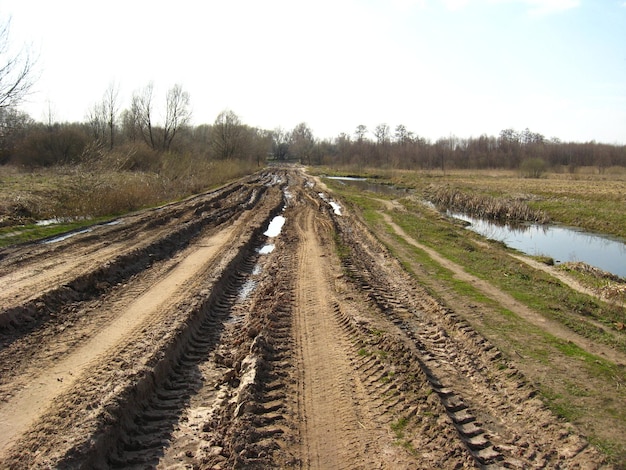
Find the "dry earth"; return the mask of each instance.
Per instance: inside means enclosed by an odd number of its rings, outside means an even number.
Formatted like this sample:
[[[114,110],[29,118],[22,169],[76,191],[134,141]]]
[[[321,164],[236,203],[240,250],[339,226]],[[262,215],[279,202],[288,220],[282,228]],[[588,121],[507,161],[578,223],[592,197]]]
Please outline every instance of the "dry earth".
[[[0,451],[0,468],[303,468],[329,469],[466,468],[608,468],[600,454],[572,427],[559,421],[541,402],[534,387],[458,314],[429,296],[351,213],[336,214],[323,187],[297,169],[271,169],[201,196],[120,219],[64,239],[22,245],[0,251]],[[280,234],[269,239],[263,234],[276,215],[286,219]]]

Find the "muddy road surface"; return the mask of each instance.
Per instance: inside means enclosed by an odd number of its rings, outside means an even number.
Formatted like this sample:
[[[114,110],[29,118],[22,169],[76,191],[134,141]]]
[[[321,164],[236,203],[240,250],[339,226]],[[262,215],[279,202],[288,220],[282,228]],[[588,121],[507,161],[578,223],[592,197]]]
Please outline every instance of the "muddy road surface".
[[[603,457],[573,430],[546,409],[524,377],[461,318],[429,296],[355,217],[311,178],[296,168],[267,170],[219,189],[178,203],[132,215],[67,236],[4,249],[0,255],[0,468],[313,468],[317,469],[480,468],[603,468]]]

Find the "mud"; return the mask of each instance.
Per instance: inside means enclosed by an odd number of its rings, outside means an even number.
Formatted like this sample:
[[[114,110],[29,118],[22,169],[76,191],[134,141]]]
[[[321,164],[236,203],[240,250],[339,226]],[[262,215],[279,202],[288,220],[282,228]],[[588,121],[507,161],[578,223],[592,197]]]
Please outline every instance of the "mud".
[[[0,293],[0,465],[4,468],[389,468],[608,468],[600,454],[571,427],[560,422],[539,401],[531,384],[459,316],[427,294],[344,206],[339,212],[318,195],[322,188],[298,169],[273,169],[192,199],[122,218],[116,225],[103,225],[52,244],[40,243],[7,248],[0,257],[0,282],[8,288]],[[267,225],[279,214],[285,219],[281,231],[271,237],[272,251],[265,253]]]

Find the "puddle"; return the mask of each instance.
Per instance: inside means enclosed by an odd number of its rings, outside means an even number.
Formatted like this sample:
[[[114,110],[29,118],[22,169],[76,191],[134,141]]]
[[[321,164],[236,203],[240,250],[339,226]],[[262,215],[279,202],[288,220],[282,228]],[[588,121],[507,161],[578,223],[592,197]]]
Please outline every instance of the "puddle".
[[[448,212],[449,216],[471,223],[467,228],[488,238],[500,241],[511,247],[529,255],[542,255],[551,257],[557,262],[583,262],[621,277],[626,277],[626,245],[623,241],[566,227],[551,225],[526,224],[521,226],[499,225],[493,222],[468,216],[463,214]]]
[[[64,235],[43,241],[42,243],[46,244],[50,244],[60,242],[70,238],[77,235],[87,233],[92,231],[94,229],[90,228],[89,228],[78,231],[69,233],[68,233]]]
[[[252,293],[256,288],[258,284],[257,280],[253,279],[247,279],[243,284],[238,290],[237,301],[242,302],[246,300]],[[257,263],[254,267],[251,273],[252,277],[258,276],[262,271],[262,267]],[[233,319],[234,322],[237,319]]]
[[[346,181],[365,181],[368,179],[360,177],[339,176],[325,176],[325,178],[333,180]]]
[[[341,212],[341,206],[335,202],[334,201],[330,201],[329,203],[333,209],[334,213],[337,215],[342,215]]]
[[[290,204],[293,199],[294,196],[293,195],[288,189],[289,188],[285,188],[284,193],[283,191],[285,201],[286,201],[285,207],[283,207],[283,212],[289,204]]]
[[[275,247],[275,245],[273,244],[268,244],[259,249],[259,254],[263,255],[272,253],[274,251]]]
[[[284,216],[277,216],[272,219],[267,229],[264,233],[264,235],[271,238],[276,237],[280,234],[283,226],[286,220]]]
[[[341,210],[341,206],[337,203],[329,199],[324,193],[321,192],[317,194],[322,200],[326,202],[332,207],[335,214],[340,216],[342,215]]]
[[[249,280],[245,281],[243,285],[241,287],[238,294],[238,301],[242,302],[243,301],[254,291],[257,285],[257,281],[249,279]]]
[[[265,185],[268,187],[279,185],[283,183],[283,182],[282,178],[278,175],[273,174],[272,177],[271,181],[270,181]]]

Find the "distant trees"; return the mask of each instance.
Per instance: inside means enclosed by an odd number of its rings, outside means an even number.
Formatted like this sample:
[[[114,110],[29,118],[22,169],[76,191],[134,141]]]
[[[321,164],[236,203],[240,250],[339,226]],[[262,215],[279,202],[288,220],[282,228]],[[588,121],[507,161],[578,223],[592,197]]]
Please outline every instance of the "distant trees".
[[[410,131],[402,124],[395,126],[393,136],[387,124],[379,124],[372,133],[374,139],[368,139],[366,125],[357,126],[352,140],[347,134],[341,134],[328,145],[321,143],[326,152],[325,163],[330,164],[356,165],[360,168],[368,166],[404,169],[475,169],[502,168],[518,170],[525,176],[537,177],[550,168],[573,170],[580,166],[596,166],[599,172],[616,165],[626,166],[626,147],[589,142],[585,143],[566,143],[554,138],[548,139],[543,134],[526,129],[520,132],[510,128],[502,130],[497,136],[481,135],[477,137],[461,138],[452,134],[432,142]]]
[[[0,109],[0,164],[4,164],[8,163],[15,152],[16,147],[24,138],[27,133],[33,126],[35,122],[26,114],[14,108],[6,107]]]
[[[189,160],[201,165],[212,160],[218,160],[260,165],[269,157],[279,161],[299,161],[306,164],[349,165],[359,172],[368,166],[395,169],[467,169],[504,168],[518,170],[522,176],[537,177],[550,168],[574,172],[578,167],[594,165],[600,173],[615,165],[626,166],[626,146],[609,145],[594,142],[574,143],[546,137],[527,128],[521,131],[510,128],[504,129],[496,136],[483,134],[477,137],[461,138],[452,134],[432,141],[410,130],[402,123],[393,128],[384,122],[370,130],[363,124],[358,124],[352,134],[343,133],[334,139],[317,139],[307,122],[300,122],[291,131],[280,128],[265,130],[246,126],[237,114],[230,110],[221,111],[212,124],[191,125],[191,101],[189,95],[179,83],[167,90],[164,101],[158,106],[155,99],[155,88],[152,82],[133,93],[128,107],[123,109],[119,96],[119,85],[111,83],[98,102],[89,109],[82,123],[56,123],[50,107],[46,123],[39,123],[7,103],[16,103],[28,88],[26,80],[33,62],[18,55],[27,62],[19,67],[18,79],[13,88],[0,98],[0,164],[15,163],[26,166],[108,162],[117,169],[163,171],[176,165],[190,169]],[[6,66],[0,73],[0,94],[5,90],[1,82],[9,76]],[[6,28],[0,31],[0,47],[8,32]],[[14,67],[20,62],[15,58],[6,63]]]
[[[194,128],[191,124],[191,103],[189,95],[179,83],[167,90],[163,104],[157,109],[153,82],[133,93],[128,108],[122,109],[119,97],[119,86],[112,82],[99,100],[87,110],[83,123],[55,123],[51,109],[46,123],[35,122],[28,115],[10,107],[0,107],[0,164],[13,163],[26,166],[45,166],[83,163],[101,168],[171,172],[174,167],[191,168],[191,162],[200,165],[212,160],[235,160],[244,168],[261,165],[272,150],[272,132],[246,126],[232,110],[220,112],[213,124],[202,124]]]

